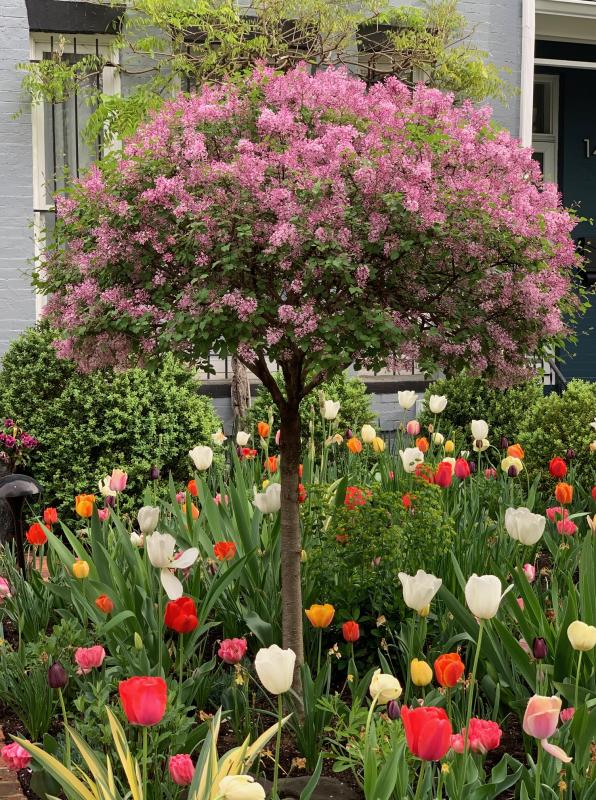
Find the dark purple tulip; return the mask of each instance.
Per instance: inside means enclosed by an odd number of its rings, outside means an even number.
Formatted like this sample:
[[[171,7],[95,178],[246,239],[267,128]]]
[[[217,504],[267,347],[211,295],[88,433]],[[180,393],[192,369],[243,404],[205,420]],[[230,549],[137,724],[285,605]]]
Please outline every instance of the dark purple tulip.
[[[155,481],[159,480],[160,476],[160,471],[159,467],[155,466],[152,466],[150,470],[150,480]]]
[[[353,437],[353,433],[351,429],[347,429],[345,433],[345,440],[350,439]]]
[[[509,443],[508,439],[504,436],[502,436],[500,440],[500,449],[505,450],[509,447]]]
[[[104,505],[107,507],[115,507],[115,497],[110,495],[104,497]]]
[[[513,465],[511,465],[508,469],[508,476],[513,478],[517,477],[518,473],[518,472],[517,468]]]
[[[477,465],[476,462],[472,461],[469,462],[470,473],[473,474],[475,473],[477,469]]]
[[[60,689],[65,688],[68,683],[68,675],[63,665],[59,661],[55,661],[48,669],[48,684],[53,689]]]
[[[569,448],[566,453],[566,460],[570,461],[574,459],[575,457],[575,453],[573,449]]]
[[[386,708],[388,717],[392,720],[398,720],[401,715],[401,708],[399,704],[396,700],[390,700],[387,704]]]
[[[537,637],[533,639],[532,650],[533,655],[536,660],[542,660],[546,657],[548,653],[548,649],[547,644],[544,638],[540,637]]]

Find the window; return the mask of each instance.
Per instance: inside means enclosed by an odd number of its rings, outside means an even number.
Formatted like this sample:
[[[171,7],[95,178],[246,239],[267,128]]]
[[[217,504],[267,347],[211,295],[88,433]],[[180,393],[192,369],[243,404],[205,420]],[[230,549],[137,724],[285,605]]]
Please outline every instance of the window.
[[[540,163],[544,179],[549,182],[557,182],[558,115],[558,97],[559,79],[557,75],[537,74],[534,80],[532,135],[532,145],[534,152],[534,158]]]
[[[80,175],[83,170],[102,155],[103,143],[100,137],[90,145],[84,139],[82,133],[93,110],[88,98],[76,93],[61,103],[43,102],[32,107],[33,146],[33,187],[35,256],[39,254],[45,242],[51,237],[55,222],[53,195],[66,187],[71,179]],[[99,56],[114,64],[117,57],[111,46],[112,37],[87,35],[62,37],[58,34],[37,33],[31,38],[30,55],[31,61],[39,61],[55,57],[59,53],[62,59],[72,64],[89,55]],[[106,94],[113,94],[119,92],[119,82],[115,67],[105,65],[100,73],[88,77],[92,87]],[[46,300],[42,295],[37,297],[37,310],[38,316]]]

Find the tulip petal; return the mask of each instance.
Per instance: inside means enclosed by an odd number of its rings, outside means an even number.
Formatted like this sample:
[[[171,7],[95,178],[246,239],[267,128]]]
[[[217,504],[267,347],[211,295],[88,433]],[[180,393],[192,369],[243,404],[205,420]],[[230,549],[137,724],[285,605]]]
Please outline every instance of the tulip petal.
[[[175,569],[186,569],[193,565],[199,556],[199,550],[196,548],[190,548],[182,552],[183,553],[177,558],[172,560],[171,567]]]
[[[546,739],[542,739],[541,742],[542,748],[548,753],[555,758],[564,763],[568,763],[572,761],[572,757],[568,756],[563,749],[551,743]]]
[[[162,569],[160,575],[162,585],[169,599],[174,600],[179,599],[183,593],[183,586],[179,579],[168,569]]]

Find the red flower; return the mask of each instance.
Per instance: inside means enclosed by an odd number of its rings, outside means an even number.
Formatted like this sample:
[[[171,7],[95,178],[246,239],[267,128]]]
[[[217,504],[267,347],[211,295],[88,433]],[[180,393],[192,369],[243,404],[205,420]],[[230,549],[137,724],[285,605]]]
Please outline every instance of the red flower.
[[[596,486],[594,486],[591,491],[591,495],[593,500],[596,502]]]
[[[96,607],[101,611],[106,614],[112,613],[114,608],[114,604],[112,600],[106,594],[102,594],[96,598],[95,603]]]
[[[237,547],[234,542],[221,541],[216,543],[213,548],[215,557],[220,561],[229,561],[233,559],[236,554]]]
[[[447,462],[440,462],[434,476],[434,483],[442,488],[448,488],[452,483],[453,471],[451,464]]]
[[[240,454],[241,459],[254,459],[257,454],[257,450],[246,447],[242,447]]]
[[[451,688],[455,687],[465,671],[465,666],[458,653],[453,652],[440,655],[434,662],[434,668],[436,679],[441,686]]]
[[[466,459],[462,458],[458,458],[454,466],[454,474],[458,479],[463,480],[469,477],[471,473],[469,463]]]
[[[567,466],[565,461],[560,457],[556,457],[551,459],[549,463],[549,470],[550,474],[553,478],[560,479],[564,477],[567,473]]]
[[[342,626],[342,631],[343,637],[346,642],[353,643],[358,641],[360,636],[359,624],[355,621],[351,620],[346,622]]]
[[[194,630],[198,624],[197,610],[194,600],[189,597],[182,597],[168,602],[166,606],[164,619],[165,625],[180,634],[188,633]]]
[[[403,507],[408,510],[409,509],[413,507],[412,505],[413,501],[415,498],[415,496],[410,494],[411,493],[406,493],[401,497]]]
[[[47,541],[47,537],[40,523],[33,523],[29,528],[26,535],[27,540],[31,545],[38,546],[44,545]]]
[[[119,694],[124,713],[131,724],[145,726],[151,726],[160,722],[165,714],[167,699],[167,685],[164,679],[160,677],[146,677],[136,676],[119,682]]]
[[[446,754],[451,745],[452,726],[444,709],[435,707],[418,707],[414,709],[409,709],[404,705],[400,711],[409,750],[415,756],[426,761],[438,761]]]
[[[420,463],[416,465],[414,473],[416,477],[430,484],[434,484],[434,477],[432,467],[428,464]]]
[[[50,527],[58,522],[58,515],[57,508],[49,507],[44,509],[43,516],[43,520],[46,527]]]
[[[265,463],[265,468],[268,472],[272,474],[278,471],[278,460],[277,456],[273,455],[268,457]]]
[[[298,472],[299,478],[302,478],[303,474],[303,464],[299,464],[298,468]]]
[[[198,495],[198,490],[196,482],[197,481],[193,479],[189,481],[187,485],[187,489],[189,493],[192,497],[197,497]]]
[[[353,510],[358,507],[365,505],[367,500],[367,494],[357,486],[347,486],[345,494],[344,504],[349,510]]]
[[[299,482],[298,491],[298,502],[303,504],[306,500],[308,496],[307,492],[303,484]]]

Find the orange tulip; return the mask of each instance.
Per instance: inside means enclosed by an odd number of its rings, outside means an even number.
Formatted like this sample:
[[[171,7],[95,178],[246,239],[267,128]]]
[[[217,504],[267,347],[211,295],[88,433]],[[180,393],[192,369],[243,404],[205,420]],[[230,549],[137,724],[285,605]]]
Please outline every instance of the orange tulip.
[[[306,615],[313,627],[321,629],[326,628],[331,624],[335,613],[335,608],[330,604],[326,604],[322,605],[318,604],[313,604],[310,608],[305,610]]]
[[[507,448],[507,452],[508,456],[509,456],[523,460],[525,456],[525,453],[523,449],[518,443],[511,445]]]
[[[440,655],[434,663],[434,668],[436,679],[441,686],[452,688],[456,686],[465,671],[465,666],[461,658],[458,653],[453,652]]]
[[[264,439],[268,438],[270,431],[270,426],[265,421],[260,421],[257,425],[257,429],[260,437]]]
[[[277,456],[273,455],[268,457],[265,466],[266,470],[270,473],[275,473],[278,469],[278,460]]]
[[[114,603],[108,595],[102,594],[97,597],[95,601],[95,606],[101,611],[106,614],[112,613],[114,607]]]
[[[362,444],[360,440],[356,437],[352,437],[346,441],[346,444],[351,453],[356,454],[360,453],[362,450]]]
[[[199,510],[195,505],[194,503],[191,503],[191,513],[192,517],[194,520],[198,519],[200,514]],[[183,514],[186,515],[187,508],[186,504],[183,504],[181,509]]]
[[[429,448],[429,442],[426,437],[418,437],[415,441],[417,447],[422,453],[426,453]]]
[[[80,517],[89,518],[92,516],[94,506],[96,499],[95,495],[78,495],[75,499],[75,511]]]
[[[558,502],[562,505],[567,505],[571,503],[573,498],[573,486],[567,483],[563,482],[558,482],[555,491],[555,497]]]

